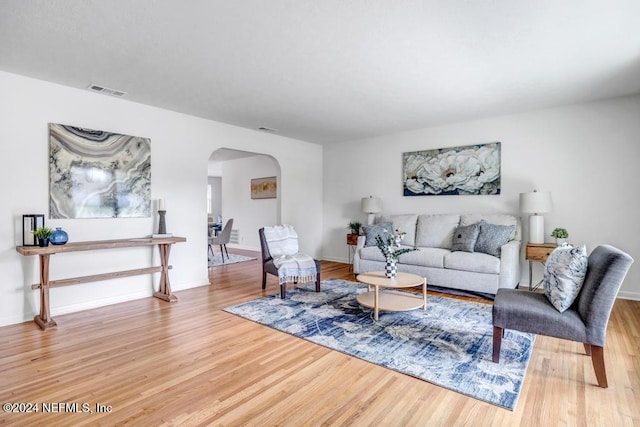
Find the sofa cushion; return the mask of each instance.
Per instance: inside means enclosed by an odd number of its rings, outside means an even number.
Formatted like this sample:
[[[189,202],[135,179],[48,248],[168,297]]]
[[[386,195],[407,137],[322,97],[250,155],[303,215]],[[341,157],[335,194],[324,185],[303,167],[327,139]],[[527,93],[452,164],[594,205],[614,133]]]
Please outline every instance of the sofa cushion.
[[[444,256],[450,252],[449,250],[437,248],[419,248],[419,250],[404,254],[399,257],[399,263],[403,264],[426,267],[440,268],[444,268]],[[360,249],[360,258],[364,260],[385,262],[385,259],[380,250],[376,247],[365,247]]]
[[[457,251],[474,252],[474,250],[479,233],[480,229],[479,224],[472,224],[465,226],[459,226],[454,233],[452,243],[451,251]]]
[[[444,267],[448,269],[452,269],[473,272],[492,274],[500,274],[500,259],[487,254],[478,252],[474,253],[455,251],[444,256]]]
[[[379,249],[375,246],[366,246],[360,249],[360,258],[362,259],[378,261],[385,261],[385,257],[384,257]]]
[[[560,246],[553,250],[546,261],[543,280],[544,294],[551,303],[559,312],[563,312],[570,307],[579,293],[585,278],[588,262],[588,258],[585,246],[577,247],[573,247],[569,245]]]
[[[437,248],[428,248],[424,247],[422,248],[418,248],[418,251],[409,252],[400,256],[399,261],[400,263],[405,264],[424,267],[440,268],[444,268],[444,257],[451,252],[447,249]]]
[[[480,230],[475,247],[475,251],[485,253],[494,256],[499,257],[501,253],[501,246],[507,243],[511,235],[513,234],[515,226],[511,225],[498,225],[489,223],[484,220],[479,222]]]
[[[419,215],[417,223],[415,245],[418,247],[425,247],[451,249],[453,236],[454,233],[459,224],[460,216],[456,214],[438,214],[434,215]]]
[[[415,246],[415,241],[416,227],[418,215],[416,214],[407,214],[403,215],[383,215],[380,220],[380,222],[391,222],[393,230],[398,230],[401,232],[407,233],[402,242],[402,244],[410,246]]]
[[[460,217],[460,225],[469,225],[477,223],[483,220],[489,223],[497,225],[507,225],[505,226],[514,225],[514,230],[508,240],[521,240],[520,231],[520,225],[518,217],[508,214],[479,214],[475,213],[473,214],[462,214]]]
[[[371,246],[376,247],[376,236],[380,235],[383,239],[387,233],[393,233],[393,226],[391,222],[385,222],[381,223],[363,226],[363,230],[366,236],[365,247]]]

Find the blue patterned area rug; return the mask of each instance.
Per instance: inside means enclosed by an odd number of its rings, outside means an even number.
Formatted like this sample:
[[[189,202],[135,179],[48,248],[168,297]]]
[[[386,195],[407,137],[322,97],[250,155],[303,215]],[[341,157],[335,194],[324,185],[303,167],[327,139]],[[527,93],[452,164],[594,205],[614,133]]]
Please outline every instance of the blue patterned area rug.
[[[356,294],[366,291],[366,286],[338,279],[328,279],[321,282],[321,292],[316,294],[313,284],[297,287],[287,291],[287,298],[283,300],[277,294],[226,308],[225,311],[364,360],[429,382],[434,384],[511,410],[515,408],[529,361],[535,336],[510,330],[505,332],[499,365],[492,362],[492,305],[428,295],[426,311],[421,309],[404,312],[380,312],[379,321],[373,321],[372,310],[360,306],[356,300]]]
[[[251,257],[240,255],[234,254],[230,254],[228,259],[225,253],[224,262],[223,261],[220,252],[215,253],[213,258],[209,258],[208,262],[208,266],[211,267],[220,266],[247,261],[253,260],[257,259],[255,257]]]

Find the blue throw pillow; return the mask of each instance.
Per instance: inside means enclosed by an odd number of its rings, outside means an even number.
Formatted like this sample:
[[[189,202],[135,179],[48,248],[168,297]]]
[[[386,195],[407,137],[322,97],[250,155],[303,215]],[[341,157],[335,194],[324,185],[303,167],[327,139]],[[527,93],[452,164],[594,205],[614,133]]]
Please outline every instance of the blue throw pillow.
[[[475,251],[485,253],[493,256],[500,257],[501,253],[501,246],[505,244],[509,241],[510,237],[516,227],[513,225],[506,226],[487,223],[484,219],[479,222],[480,230],[475,247]]]
[[[393,233],[393,222],[385,222],[383,223],[375,224],[363,226],[363,229],[366,236],[365,247],[372,246],[376,246],[376,236],[380,235],[383,239],[387,233]]]
[[[585,278],[588,262],[588,258],[585,245],[578,247],[574,247],[570,245],[564,245],[556,248],[549,256],[546,261],[543,282],[544,291],[547,298],[551,303],[559,312],[563,312],[571,306],[579,293]]]
[[[473,224],[466,226],[458,226],[453,235],[451,251],[458,251],[473,252],[476,244],[480,229],[479,224]]]

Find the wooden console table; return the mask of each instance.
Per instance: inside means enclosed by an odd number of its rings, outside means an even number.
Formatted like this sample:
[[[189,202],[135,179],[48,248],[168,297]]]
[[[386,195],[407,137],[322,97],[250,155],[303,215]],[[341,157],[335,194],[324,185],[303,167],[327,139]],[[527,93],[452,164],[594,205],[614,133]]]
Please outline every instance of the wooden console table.
[[[98,241],[75,242],[62,245],[50,245],[46,247],[32,246],[17,246],[15,251],[25,256],[38,255],[40,260],[40,283],[32,285],[32,289],[40,289],[40,313],[33,318],[42,330],[58,326],[51,317],[49,299],[49,289],[52,288],[91,282],[159,272],[161,273],[159,289],[153,296],[169,302],[176,302],[177,298],[171,291],[168,272],[171,267],[168,263],[171,245],[180,242],[186,242],[186,237],[170,237],[146,238],[136,238]],[[141,246],[155,246],[159,246],[161,265],[130,270],[106,273],[52,281],[49,280],[49,266],[50,256],[59,253],[82,251],[111,249]]]

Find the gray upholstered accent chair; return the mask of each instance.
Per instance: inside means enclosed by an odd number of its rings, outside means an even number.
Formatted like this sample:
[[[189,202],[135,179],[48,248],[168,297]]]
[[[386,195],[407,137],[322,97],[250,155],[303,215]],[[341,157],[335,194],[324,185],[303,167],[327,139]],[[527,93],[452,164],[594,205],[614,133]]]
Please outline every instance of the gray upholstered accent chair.
[[[266,283],[267,273],[274,275],[278,278],[278,270],[275,265],[269,251],[268,245],[264,233],[264,228],[259,228],[259,238],[261,246],[262,262],[262,289],[266,289]],[[316,292],[320,292],[320,261],[314,259],[316,267],[317,275],[316,274],[315,288]],[[286,298],[286,283],[280,284],[280,291],[282,299]]]
[[[595,248],[589,256],[586,275],[580,292],[570,308],[560,314],[542,293],[500,288],[496,294],[493,307],[493,361],[498,363],[500,354],[501,342],[505,329],[510,329],[560,338],[583,343],[587,355],[591,356],[598,385],[604,388],[608,387],[603,350],[605,345],[607,325],[614,302],[620,287],[633,261],[629,255],[609,245],[602,245]]]
[[[212,258],[214,255],[212,245],[218,245],[220,246],[222,261],[224,264],[224,258],[225,252],[227,256],[227,260],[229,260],[228,252],[226,246],[229,243],[233,224],[233,217],[226,222],[226,224],[222,230],[217,236],[213,237],[209,237],[209,250]]]

